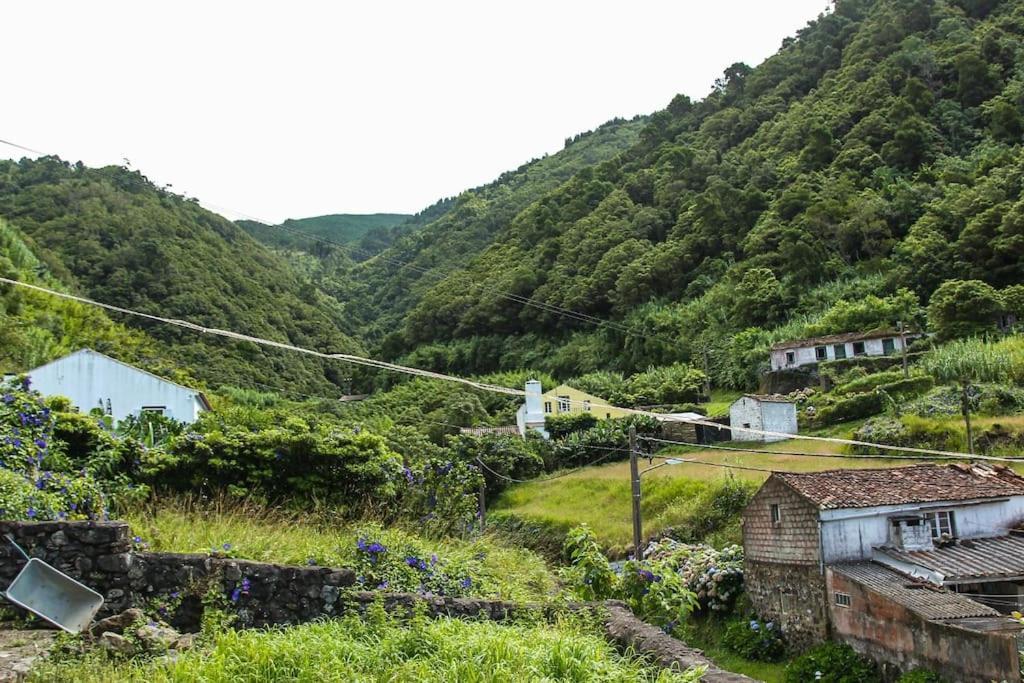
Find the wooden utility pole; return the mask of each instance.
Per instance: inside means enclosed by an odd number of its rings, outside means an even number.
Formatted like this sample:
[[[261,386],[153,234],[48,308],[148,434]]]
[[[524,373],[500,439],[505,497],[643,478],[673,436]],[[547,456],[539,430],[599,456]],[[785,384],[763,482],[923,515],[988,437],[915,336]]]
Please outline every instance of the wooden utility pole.
[[[630,466],[632,495],[632,510],[634,555],[637,560],[641,559],[642,528],[640,503],[641,499],[640,477],[638,466],[638,456],[636,426],[629,426],[629,435]]]
[[[901,320],[897,324],[900,338],[902,361],[902,366],[904,378],[909,378],[907,346],[905,330]]]
[[[962,384],[962,410],[965,421],[968,453],[974,454],[974,446],[972,428],[970,417],[970,401],[969,390],[970,386],[969,382],[965,381]]]

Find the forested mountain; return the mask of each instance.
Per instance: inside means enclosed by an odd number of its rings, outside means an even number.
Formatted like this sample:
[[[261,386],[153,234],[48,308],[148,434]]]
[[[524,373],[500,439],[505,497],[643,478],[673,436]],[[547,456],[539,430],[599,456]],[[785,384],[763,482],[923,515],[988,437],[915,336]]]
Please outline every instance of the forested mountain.
[[[382,250],[393,241],[393,234],[398,227],[417,218],[406,214],[335,214],[299,219],[288,219],[277,227],[250,220],[236,221],[243,229],[260,242],[277,248],[307,251],[315,255],[325,255],[330,249],[330,243],[338,243],[355,247],[350,255],[357,260],[363,260]]]
[[[466,373],[532,365],[566,376],[603,368],[634,370],[647,365],[708,358],[716,382],[749,385],[751,361],[772,339],[845,324],[833,309],[876,300],[876,318],[859,322],[884,324],[916,314],[941,281],[976,277],[998,287],[1024,281],[1024,201],[1022,197],[1024,107],[1024,3],[1020,0],[841,0],[756,69],[734,63],[702,102],[679,96],[644,124],[639,140],[621,155],[588,166],[546,192],[504,203],[469,192],[440,220],[354,270],[356,297],[372,301],[378,336],[393,328],[382,350],[419,364]],[[508,293],[614,321],[638,332],[590,326],[566,316],[508,300]],[[416,264],[402,267],[385,258]]]
[[[0,217],[7,220],[8,241],[21,243],[24,253],[19,271],[30,270],[98,300],[161,316],[178,318],[327,351],[358,351],[360,347],[345,326],[344,307],[301,278],[282,257],[259,244],[233,223],[200,207],[197,203],[158,189],[138,173],[117,167],[91,169],[46,157],[36,161],[0,162]],[[175,348],[169,361],[213,382],[254,382],[301,391],[338,389],[347,385],[346,369],[282,351],[200,336],[192,332],[127,318],[122,322],[145,331],[151,337]],[[33,362],[52,353],[27,351]],[[38,265],[25,265],[38,258]]]

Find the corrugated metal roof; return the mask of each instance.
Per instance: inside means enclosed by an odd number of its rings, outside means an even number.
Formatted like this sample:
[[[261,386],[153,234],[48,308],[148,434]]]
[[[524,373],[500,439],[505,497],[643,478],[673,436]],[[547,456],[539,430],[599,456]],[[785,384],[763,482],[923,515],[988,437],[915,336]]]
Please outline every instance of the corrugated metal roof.
[[[831,565],[832,570],[865,587],[903,606],[928,620],[940,620],[1000,616],[998,611],[947,589],[917,582],[899,573],[872,562],[859,562],[847,564]]]
[[[950,464],[946,465],[925,464],[908,467],[869,469],[849,469],[804,473],[780,472],[773,474],[822,509],[841,509],[929,502],[956,501],[997,498],[1024,495],[1024,479],[1008,468],[1000,466]]]
[[[1024,538],[1014,535],[989,538],[965,539],[952,545],[927,551],[906,551],[893,548],[878,548],[879,552],[898,560],[923,566],[943,575],[946,583],[970,582],[977,580],[998,580],[1024,576]]]

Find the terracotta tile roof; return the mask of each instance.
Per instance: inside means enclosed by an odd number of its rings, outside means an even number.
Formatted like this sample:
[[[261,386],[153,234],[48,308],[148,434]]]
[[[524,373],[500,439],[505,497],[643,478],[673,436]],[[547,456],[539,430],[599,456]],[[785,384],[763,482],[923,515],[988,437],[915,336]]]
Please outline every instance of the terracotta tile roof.
[[[999,617],[1000,613],[996,610],[950,590],[916,581],[897,572],[872,562],[859,562],[829,566],[832,570],[914,612],[923,618],[930,620],[941,620],[983,617]]]
[[[885,547],[877,549],[882,553],[897,560],[923,566],[944,576],[944,583],[953,583],[1015,579],[1024,576],[1024,537],[1011,535],[989,538],[965,539],[954,544],[927,551],[909,551]]]
[[[947,465],[924,464],[910,467],[870,469],[849,469],[804,473],[778,472],[771,476],[777,477],[822,509],[856,508],[915,503],[997,498],[1024,494],[1024,478],[1004,466],[968,465],[955,464]]]
[[[460,428],[460,434],[479,436],[490,435],[512,435],[519,436],[518,426],[504,426],[464,427]]]

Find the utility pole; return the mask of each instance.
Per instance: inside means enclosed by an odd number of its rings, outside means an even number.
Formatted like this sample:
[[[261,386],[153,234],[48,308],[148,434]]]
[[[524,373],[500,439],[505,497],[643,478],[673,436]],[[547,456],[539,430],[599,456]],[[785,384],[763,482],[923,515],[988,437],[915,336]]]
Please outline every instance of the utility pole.
[[[906,336],[904,326],[902,321],[898,321],[897,325],[900,337],[900,341],[902,358],[902,367],[904,378],[909,378],[908,361]]]
[[[632,497],[632,510],[634,553],[635,559],[640,560],[642,551],[641,547],[642,539],[641,512],[640,507],[641,497],[640,478],[638,466],[638,455],[636,430],[635,425],[629,427],[629,442]]]
[[[970,417],[970,397],[969,393],[970,385],[965,379],[962,383],[962,410],[965,422],[968,453],[974,454],[974,444],[972,428]]]

